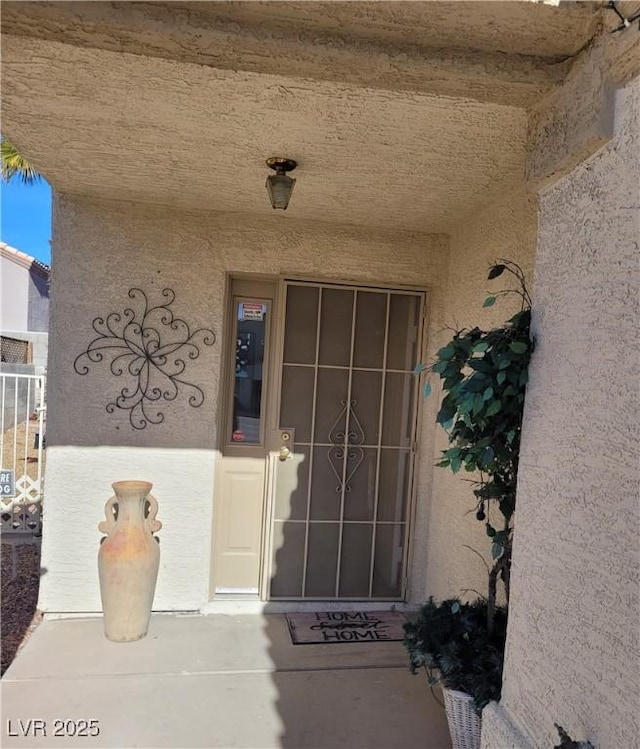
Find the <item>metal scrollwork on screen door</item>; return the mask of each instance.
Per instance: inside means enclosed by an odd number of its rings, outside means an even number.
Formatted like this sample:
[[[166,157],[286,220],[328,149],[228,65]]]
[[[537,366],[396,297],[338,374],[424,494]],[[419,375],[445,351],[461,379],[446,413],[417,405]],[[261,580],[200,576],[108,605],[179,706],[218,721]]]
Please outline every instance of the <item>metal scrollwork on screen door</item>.
[[[364,459],[364,450],[360,446],[364,441],[365,437],[363,429],[355,411],[357,400],[341,400],[342,408],[329,433],[329,440],[334,446],[328,450],[328,460],[334,474],[339,482],[336,488],[336,492],[351,492],[351,481]],[[337,427],[343,419],[350,425],[348,433]],[[346,454],[346,471],[342,471]]]
[[[117,409],[129,411],[129,419],[133,429],[143,429],[150,424],[161,424],[165,416],[159,409],[163,403],[174,401],[183,390],[189,393],[188,404],[197,409],[204,401],[204,391],[198,386],[182,378],[188,362],[198,359],[201,345],[213,346],[216,334],[211,330],[202,327],[192,332],[185,320],[175,317],[170,307],[176,299],[174,291],[167,288],[162,290],[163,302],[151,307],[145,294],[140,288],[133,288],[127,293],[133,304],[121,313],[115,312],[93,319],[92,326],[97,336],[74,361],[74,370],[81,375],[88,375],[91,363],[100,363],[107,355],[111,357],[110,370],[117,377],[124,376],[128,381],[115,399],[106,405],[107,412],[112,413]]]

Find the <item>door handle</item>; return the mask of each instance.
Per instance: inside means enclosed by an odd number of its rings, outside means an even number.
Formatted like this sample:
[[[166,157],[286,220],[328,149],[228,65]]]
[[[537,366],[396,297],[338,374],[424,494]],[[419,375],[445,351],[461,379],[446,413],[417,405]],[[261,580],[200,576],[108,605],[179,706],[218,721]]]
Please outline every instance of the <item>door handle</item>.
[[[282,445],[280,449],[278,457],[279,460],[283,462],[292,457],[291,455],[291,451],[286,445]]]

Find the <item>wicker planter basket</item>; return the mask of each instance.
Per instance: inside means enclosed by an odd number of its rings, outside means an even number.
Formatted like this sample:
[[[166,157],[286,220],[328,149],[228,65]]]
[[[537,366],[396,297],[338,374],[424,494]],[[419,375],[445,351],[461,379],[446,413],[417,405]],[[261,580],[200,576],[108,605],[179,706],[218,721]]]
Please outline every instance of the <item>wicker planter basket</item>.
[[[442,687],[447,718],[451,736],[453,749],[480,749],[481,743],[481,719],[474,709],[472,698],[466,693],[449,689]]]

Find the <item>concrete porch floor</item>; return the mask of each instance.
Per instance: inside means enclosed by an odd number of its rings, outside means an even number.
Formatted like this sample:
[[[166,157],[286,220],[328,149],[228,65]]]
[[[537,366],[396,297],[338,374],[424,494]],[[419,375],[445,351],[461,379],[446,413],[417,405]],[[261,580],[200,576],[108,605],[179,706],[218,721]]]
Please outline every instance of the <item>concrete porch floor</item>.
[[[433,700],[424,677],[409,675],[405,650],[400,642],[360,644],[292,645],[284,615],[188,616],[154,614],[147,638],[135,643],[115,644],[104,639],[101,618],[47,620],[37,629],[2,679],[2,747],[141,747],[269,749],[279,747],[294,749],[447,749],[451,746],[443,709]],[[70,721],[62,728],[71,733],[80,721],[97,720],[101,732],[95,737],[54,737],[55,720]],[[31,718],[46,726],[46,738],[36,727]]]

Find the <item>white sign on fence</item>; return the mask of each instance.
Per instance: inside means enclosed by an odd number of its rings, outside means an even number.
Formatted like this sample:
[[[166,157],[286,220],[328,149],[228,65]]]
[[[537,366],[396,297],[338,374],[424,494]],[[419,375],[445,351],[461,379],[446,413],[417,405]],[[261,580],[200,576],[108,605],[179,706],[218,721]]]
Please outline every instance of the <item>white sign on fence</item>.
[[[15,471],[11,469],[0,469],[0,496],[12,498],[16,496],[15,485]]]

